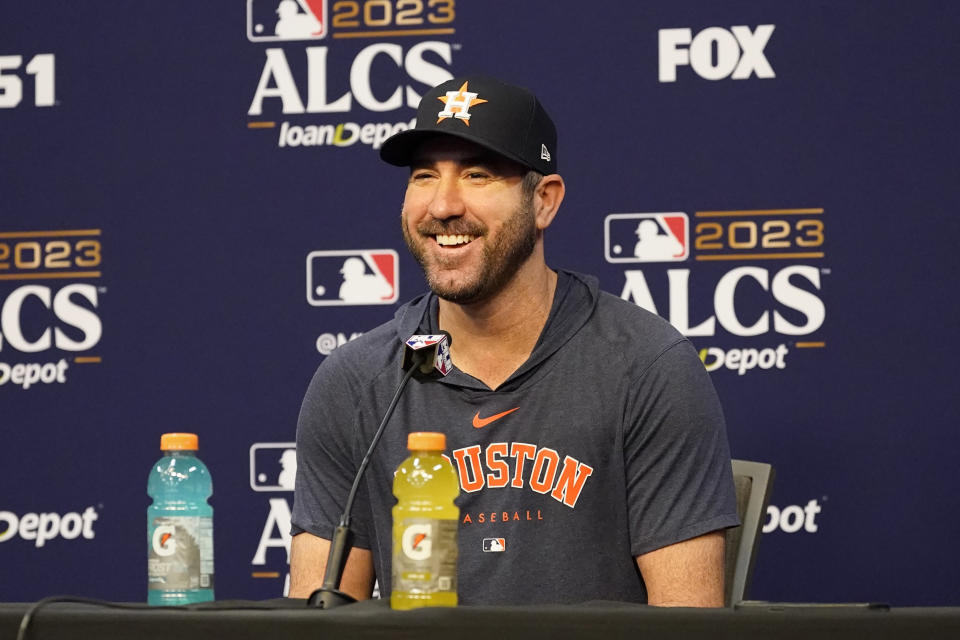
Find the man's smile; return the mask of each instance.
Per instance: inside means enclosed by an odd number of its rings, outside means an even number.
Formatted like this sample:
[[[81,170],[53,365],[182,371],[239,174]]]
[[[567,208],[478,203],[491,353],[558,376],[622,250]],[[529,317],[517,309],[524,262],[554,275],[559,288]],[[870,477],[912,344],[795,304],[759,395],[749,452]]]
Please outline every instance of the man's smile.
[[[474,240],[476,236],[464,234],[449,235],[438,234],[434,236],[438,245],[443,246],[462,246],[468,244]]]

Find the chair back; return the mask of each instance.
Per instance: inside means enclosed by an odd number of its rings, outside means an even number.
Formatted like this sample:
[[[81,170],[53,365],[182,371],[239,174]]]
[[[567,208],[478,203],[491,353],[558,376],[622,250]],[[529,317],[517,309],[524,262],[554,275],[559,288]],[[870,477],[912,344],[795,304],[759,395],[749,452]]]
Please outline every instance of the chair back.
[[[731,607],[745,599],[751,581],[756,558],[756,553],[769,500],[774,476],[774,469],[770,464],[740,460],[733,460],[732,465],[737,501],[737,508],[741,526],[726,529],[725,575],[725,605]]]

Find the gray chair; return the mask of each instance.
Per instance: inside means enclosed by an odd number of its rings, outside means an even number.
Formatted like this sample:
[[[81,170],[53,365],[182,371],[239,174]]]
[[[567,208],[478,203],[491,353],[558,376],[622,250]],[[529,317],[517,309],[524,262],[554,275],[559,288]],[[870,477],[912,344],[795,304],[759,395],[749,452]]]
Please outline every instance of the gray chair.
[[[759,541],[774,478],[774,469],[770,464],[733,459],[732,463],[737,501],[737,507],[742,526],[726,529],[725,584],[725,605],[731,607],[744,599],[750,584],[756,559],[756,552]]]

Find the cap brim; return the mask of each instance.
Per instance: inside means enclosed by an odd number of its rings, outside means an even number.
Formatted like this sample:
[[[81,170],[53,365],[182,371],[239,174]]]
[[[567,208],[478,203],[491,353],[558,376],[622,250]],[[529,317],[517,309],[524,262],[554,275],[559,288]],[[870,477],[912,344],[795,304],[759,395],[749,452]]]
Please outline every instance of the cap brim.
[[[462,132],[442,131],[427,129],[409,129],[397,133],[384,142],[380,149],[380,156],[382,160],[395,166],[410,166],[413,162],[417,150],[426,140],[437,137],[454,137],[471,142],[520,164],[530,169],[539,170],[517,155],[492,146],[487,141],[471,135],[469,131]]]

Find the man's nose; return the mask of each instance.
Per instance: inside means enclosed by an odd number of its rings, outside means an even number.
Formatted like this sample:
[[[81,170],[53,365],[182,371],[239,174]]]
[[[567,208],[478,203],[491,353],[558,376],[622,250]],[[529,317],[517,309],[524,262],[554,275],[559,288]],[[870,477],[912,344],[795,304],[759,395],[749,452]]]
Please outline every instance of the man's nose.
[[[444,219],[464,215],[464,204],[459,183],[456,176],[446,176],[439,179],[428,207],[428,214],[437,219]]]

